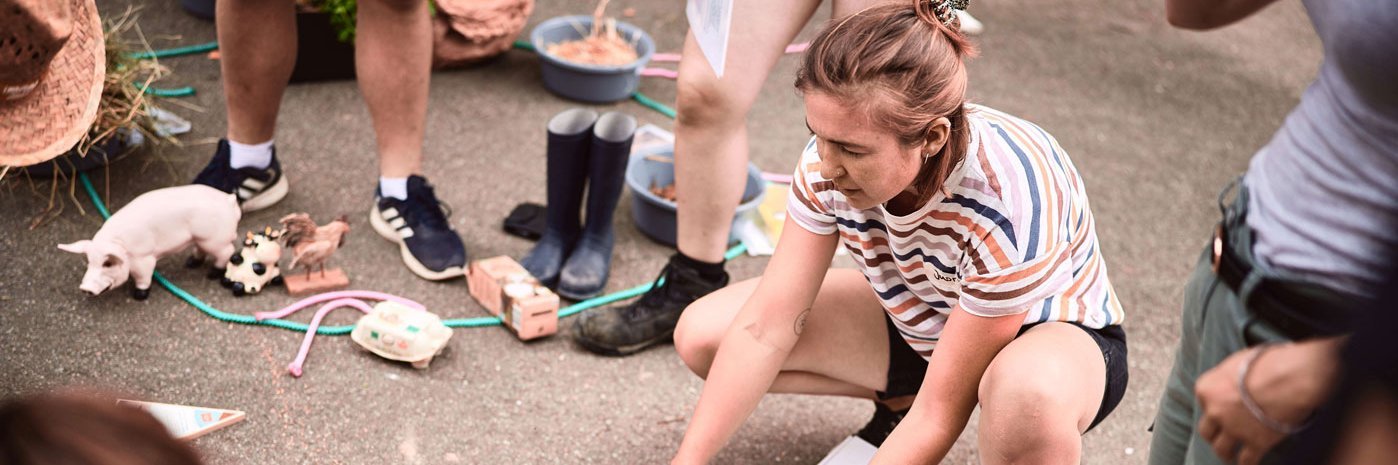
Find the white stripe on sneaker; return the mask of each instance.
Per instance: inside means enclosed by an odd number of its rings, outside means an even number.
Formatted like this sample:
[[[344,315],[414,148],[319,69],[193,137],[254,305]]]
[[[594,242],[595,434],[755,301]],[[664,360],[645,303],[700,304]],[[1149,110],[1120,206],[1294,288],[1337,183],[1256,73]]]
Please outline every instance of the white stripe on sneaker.
[[[400,237],[404,239],[412,237],[414,234],[412,228],[402,228],[398,230]]]
[[[252,198],[255,194],[255,192],[245,187],[241,187],[237,189],[239,199],[245,200],[245,201]]]
[[[386,221],[388,221],[399,218],[399,212],[394,208],[389,208],[382,211],[381,214],[382,218]]]
[[[242,183],[242,187],[250,189],[254,191],[260,190],[267,185],[265,182],[258,180],[254,178],[246,178]]]
[[[402,218],[394,218],[391,220],[389,220],[389,224],[395,229],[403,229],[405,226],[405,220]]]

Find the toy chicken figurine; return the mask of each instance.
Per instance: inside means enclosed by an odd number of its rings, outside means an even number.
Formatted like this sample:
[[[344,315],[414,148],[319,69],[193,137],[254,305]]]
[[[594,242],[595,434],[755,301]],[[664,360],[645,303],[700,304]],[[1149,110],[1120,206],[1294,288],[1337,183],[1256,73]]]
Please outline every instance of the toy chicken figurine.
[[[292,259],[287,270],[293,270],[299,266],[306,269],[305,275],[289,274],[284,278],[289,293],[294,296],[330,291],[347,287],[349,283],[347,275],[338,268],[325,269],[326,262],[343,244],[344,237],[350,229],[346,219],[343,215],[328,224],[319,226],[305,213],[293,213],[278,220],[284,227],[283,240],[292,253]],[[312,273],[313,268],[319,273]]]

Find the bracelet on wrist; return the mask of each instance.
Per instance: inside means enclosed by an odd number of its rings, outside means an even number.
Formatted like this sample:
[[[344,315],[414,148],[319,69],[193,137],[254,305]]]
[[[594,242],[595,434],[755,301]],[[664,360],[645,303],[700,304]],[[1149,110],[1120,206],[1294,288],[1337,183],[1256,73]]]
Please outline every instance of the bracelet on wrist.
[[[1265,343],[1253,349],[1240,367],[1237,379],[1239,393],[1241,401],[1254,418],[1273,431],[1285,435],[1290,435],[1298,432],[1308,426],[1309,422],[1298,424],[1292,424],[1276,420],[1267,415],[1251,396],[1246,384],[1247,377],[1254,362],[1261,357],[1263,353],[1275,346],[1275,343]]]

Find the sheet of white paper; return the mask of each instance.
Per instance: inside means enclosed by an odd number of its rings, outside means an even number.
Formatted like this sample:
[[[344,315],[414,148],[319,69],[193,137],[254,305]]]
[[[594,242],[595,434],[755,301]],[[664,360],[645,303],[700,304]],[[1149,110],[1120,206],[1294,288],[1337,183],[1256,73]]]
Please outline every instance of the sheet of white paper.
[[[661,147],[668,147],[672,152],[674,141],[674,137],[672,133],[666,130],[651,124],[646,124],[637,129],[633,138],[631,153],[647,152],[651,152]]]
[[[689,25],[705,57],[709,62],[717,77],[722,78],[724,71],[724,67],[732,17],[733,0],[687,0],[686,12]]]
[[[740,241],[747,247],[747,255],[752,256],[771,256],[774,252],[775,244],[771,243],[761,225],[761,220],[755,210],[747,213],[734,227],[733,235],[738,237]]]
[[[850,436],[834,448],[818,465],[866,465],[871,462],[877,450],[873,445],[855,436]]]

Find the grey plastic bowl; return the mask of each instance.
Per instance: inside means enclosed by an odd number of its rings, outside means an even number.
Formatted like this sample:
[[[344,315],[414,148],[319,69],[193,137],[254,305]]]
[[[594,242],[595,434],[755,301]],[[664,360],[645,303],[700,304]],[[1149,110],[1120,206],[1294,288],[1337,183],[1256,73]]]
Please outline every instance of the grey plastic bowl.
[[[656,156],[673,159],[673,147],[661,147],[656,149],[634,153],[630,157],[626,173],[626,182],[632,193],[631,211],[637,228],[647,236],[656,241],[674,247],[677,241],[676,203],[659,197],[650,191],[650,185],[666,186],[673,183],[675,179],[673,162],[651,160],[646,157]],[[744,194],[732,220],[735,225],[744,213],[755,209],[762,201],[765,191],[765,184],[757,167],[749,162]]]
[[[635,62],[622,66],[604,66],[580,64],[564,60],[547,52],[548,45],[583,38],[583,32],[591,29],[593,22],[592,16],[578,15],[552,18],[536,26],[531,33],[531,43],[541,58],[543,83],[550,91],[565,98],[590,103],[607,103],[630,98],[638,86],[641,71],[650,60],[655,48],[651,37],[636,26],[622,22],[616,22],[617,32],[629,43],[634,43],[638,56]]]

